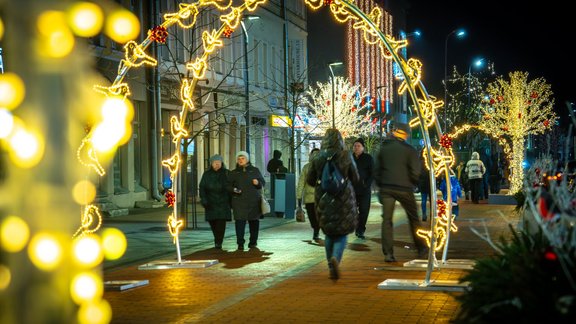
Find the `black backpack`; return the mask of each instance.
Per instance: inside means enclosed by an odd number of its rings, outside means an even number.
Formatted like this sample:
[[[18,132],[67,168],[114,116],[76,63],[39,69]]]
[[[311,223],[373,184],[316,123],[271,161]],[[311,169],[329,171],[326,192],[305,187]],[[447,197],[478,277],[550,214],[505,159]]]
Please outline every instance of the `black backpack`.
[[[338,195],[346,186],[347,178],[343,177],[340,171],[336,165],[333,159],[336,155],[336,153],[332,156],[327,158],[327,160],[323,168],[320,184],[323,191],[331,195]]]

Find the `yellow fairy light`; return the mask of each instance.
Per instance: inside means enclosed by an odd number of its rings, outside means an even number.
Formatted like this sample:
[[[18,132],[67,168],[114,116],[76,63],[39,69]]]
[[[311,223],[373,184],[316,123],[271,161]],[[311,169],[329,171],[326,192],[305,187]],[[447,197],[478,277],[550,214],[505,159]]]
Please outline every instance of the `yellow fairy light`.
[[[83,138],[82,142],[77,151],[77,158],[81,164],[88,167],[93,169],[98,175],[102,176],[106,173],[99,161],[96,150],[93,148],[91,137],[88,137],[84,139]]]
[[[14,127],[14,117],[8,110],[1,108],[0,109],[0,139],[3,139],[8,137],[11,133]]]
[[[22,168],[30,168],[38,164],[42,158],[44,153],[44,142],[42,137],[36,132],[27,131],[23,127],[15,130],[9,140],[10,148],[10,157],[13,163]]]
[[[80,264],[85,267],[94,267],[102,262],[103,256],[101,245],[99,239],[95,236],[84,236],[79,238],[73,242],[73,254],[76,261]]]
[[[40,54],[53,58],[63,58],[70,54],[74,46],[75,41],[74,36],[66,22],[66,17],[64,13],[59,11],[45,11],[38,18],[37,26],[41,37],[39,38]]]
[[[19,217],[15,216],[9,216],[4,219],[0,225],[0,245],[5,251],[15,253],[21,251],[26,245],[28,241],[30,235],[30,231],[28,226],[26,222]]]
[[[168,168],[170,172],[170,176],[172,180],[174,177],[180,166],[181,160],[180,162],[180,157],[178,152],[176,152],[170,159],[164,160],[162,161],[162,165]]]
[[[438,151],[431,147],[430,151],[432,156],[433,165],[434,163],[435,176],[438,177],[445,172],[446,169],[450,169],[454,164],[455,158],[453,154],[452,149],[447,149],[448,153],[446,156],[442,151]],[[424,160],[426,168],[430,171],[430,167],[428,164],[428,160],[424,155]],[[423,150],[423,156],[426,152],[426,150]]]
[[[184,129],[182,127],[179,120],[176,116],[172,116],[170,120],[171,126],[171,130],[172,140],[175,144],[179,143],[181,139],[186,137],[188,136],[188,132]]]
[[[216,48],[216,47],[220,47],[223,46],[223,41],[218,38],[219,37],[218,32],[217,30],[212,30],[211,32],[205,31],[202,34],[202,38],[203,46],[205,53],[209,54],[213,52]]]
[[[321,8],[323,6],[324,0],[305,0],[305,3],[309,8],[313,10],[317,10]]]
[[[9,109],[10,110],[18,107],[23,100],[25,96],[25,87],[23,81],[16,73],[8,72],[4,74],[0,74],[0,107]]]
[[[443,248],[447,241],[448,219],[447,208],[446,203],[442,200],[437,200],[437,212],[435,226],[432,230],[417,229],[417,235],[422,238],[425,239],[428,247],[431,247],[431,240],[433,234],[436,240],[435,251],[439,251]],[[458,228],[453,221],[455,216],[451,215],[452,219],[450,231],[457,232]]]
[[[404,39],[402,40],[395,40],[395,38],[391,36],[387,35],[386,34],[386,39],[390,46],[396,54],[398,50],[408,45],[408,41]],[[382,55],[387,59],[392,59],[393,57],[392,53],[385,47],[384,43],[380,43],[379,46]]]
[[[157,60],[150,56],[146,54],[143,48],[134,41],[128,41],[124,47],[125,53],[125,58],[121,62],[118,69],[118,74],[125,66],[132,67],[137,67],[141,66],[145,64],[148,65],[153,66],[157,65]]]
[[[115,148],[124,136],[126,132],[125,122],[105,122],[98,125],[93,129],[91,141],[94,149],[99,152],[106,153],[110,152],[115,149]]]
[[[437,252],[441,250],[445,244],[447,239],[446,232],[444,228],[439,226],[436,226],[436,228],[434,232],[430,231],[431,230],[418,229],[417,231],[417,235],[425,240],[428,247],[431,247],[431,243],[432,233],[434,233],[436,239],[436,243],[434,251]]]
[[[90,272],[82,272],[75,276],[72,281],[70,285],[70,291],[72,299],[78,304],[91,301],[98,300],[102,297],[103,293],[103,285],[102,280],[100,276],[94,273]]]
[[[330,4],[330,9],[332,13],[334,18],[340,23],[344,23],[348,21],[349,20],[357,20],[358,18],[354,15],[349,12],[344,4],[338,1],[335,1]]]
[[[10,285],[11,279],[11,272],[9,268],[5,266],[0,264],[0,291],[4,290]]]
[[[93,233],[97,231],[100,227],[102,223],[102,217],[100,213],[99,208],[94,205],[86,205],[82,214],[81,223],[80,227],[73,236],[74,237],[79,235],[83,235]]]
[[[188,109],[192,112],[194,110],[194,106],[192,96],[193,98],[193,92],[195,83],[194,82],[187,79],[183,79],[181,87],[181,92],[180,96],[183,103],[183,108],[184,110]]]
[[[35,266],[44,271],[50,271],[58,267],[62,259],[62,248],[57,238],[51,234],[42,232],[35,235],[28,246],[28,253],[31,260]]]
[[[435,101],[436,98],[431,95],[429,100],[418,99],[420,110],[420,114],[425,122],[425,126],[428,127],[432,126],[436,118],[436,110],[444,105],[443,101]],[[420,123],[420,119],[417,117],[412,119],[409,123],[410,127],[417,127]]]
[[[118,96],[124,98],[131,95],[130,89],[127,83],[120,83],[107,87],[98,85],[94,85],[94,90],[107,96]]]
[[[79,2],[72,5],[67,12],[68,22],[73,32],[80,37],[92,37],[98,34],[102,28],[104,19],[104,15],[102,9],[97,5],[91,2]]]
[[[96,301],[82,303],[79,308],[77,317],[80,324],[107,324],[111,322],[112,316],[112,311],[111,307],[105,299],[101,299]]]
[[[196,4],[192,4],[180,3],[179,6],[179,11],[175,13],[164,14],[165,24],[170,25],[177,23],[181,27],[185,29],[191,28],[196,22],[197,16],[199,12]],[[185,23],[184,21],[190,19],[190,23]]]
[[[75,184],[72,191],[72,195],[75,202],[81,205],[87,205],[95,199],[96,195],[96,188],[93,183],[87,180],[81,180]]]
[[[105,26],[105,32],[110,38],[119,43],[125,43],[136,38],[139,34],[140,30],[140,24],[138,18],[131,12],[122,8],[111,13],[107,18]]]
[[[132,121],[134,114],[134,109],[132,104],[130,101],[121,99],[117,97],[108,97],[103,103],[101,111],[103,119],[108,122],[129,120]]]
[[[102,246],[105,258],[109,260],[115,260],[120,258],[124,254],[126,250],[127,244],[126,238],[122,231],[115,228],[107,228],[102,231],[101,235],[102,239]]]
[[[412,87],[415,87],[420,81],[421,75],[422,63],[418,60],[411,57],[405,65],[405,68],[407,72],[406,78],[402,82],[398,90],[398,94],[403,94],[408,88],[407,82],[411,83]]]
[[[219,11],[223,11],[229,8],[232,4],[232,0],[200,0],[200,5],[203,6],[207,6],[211,5],[218,9]]]
[[[263,4],[267,1],[265,0],[245,0],[246,9],[251,12],[255,10],[261,4]]]
[[[185,68],[192,70],[194,78],[199,79],[203,79],[207,70],[207,64],[206,59],[207,58],[203,57],[202,58],[198,58],[193,62],[187,64]]]
[[[173,216],[175,215],[170,215],[168,219],[167,226],[168,224],[169,231],[173,238],[173,242],[175,243],[180,231],[183,225],[183,220],[177,218],[179,217]]]
[[[3,22],[0,16],[0,41],[2,40],[4,32],[4,27]]]
[[[239,25],[241,17],[242,11],[240,8],[233,8],[229,14],[221,16],[220,19],[222,22],[226,24],[229,28],[234,29]]]

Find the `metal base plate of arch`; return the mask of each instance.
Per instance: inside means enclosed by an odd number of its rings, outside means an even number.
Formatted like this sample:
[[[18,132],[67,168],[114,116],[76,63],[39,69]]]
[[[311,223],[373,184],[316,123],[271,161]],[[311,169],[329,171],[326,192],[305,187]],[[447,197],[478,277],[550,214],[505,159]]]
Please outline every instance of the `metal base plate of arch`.
[[[219,263],[219,260],[183,260],[182,262],[178,262],[173,260],[157,260],[159,261],[154,261],[139,266],[138,269],[141,270],[152,270],[175,269],[198,268],[206,268]]]
[[[468,286],[468,283],[459,283],[458,281],[450,280],[431,280],[427,285],[424,280],[410,279],[388,279],[378,284],[378,289],[389,290],[407,290],[434,291],[443,291],[462,292],[466,290]]]
[[[475,260],[465,259],[450,259],[445,262],[438,261],[437,268],[444,269],[457,269],[472,270],[476,262]],[[403,266],[406,268],[426,268],[428,265],[428,260],[420,259],[416,259],[404,263]]]

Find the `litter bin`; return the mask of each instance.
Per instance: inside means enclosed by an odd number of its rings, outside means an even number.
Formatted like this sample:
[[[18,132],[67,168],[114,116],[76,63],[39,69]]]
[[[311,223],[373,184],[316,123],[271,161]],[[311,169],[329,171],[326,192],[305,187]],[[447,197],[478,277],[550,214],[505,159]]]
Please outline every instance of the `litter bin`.
[[[295,174],[291,173],[278,173],[273,175],[272,179],[273,183],[273,205],[272,212],[284,213],[284,218],[289,219],[294,219],[295,216],[296,200]]]

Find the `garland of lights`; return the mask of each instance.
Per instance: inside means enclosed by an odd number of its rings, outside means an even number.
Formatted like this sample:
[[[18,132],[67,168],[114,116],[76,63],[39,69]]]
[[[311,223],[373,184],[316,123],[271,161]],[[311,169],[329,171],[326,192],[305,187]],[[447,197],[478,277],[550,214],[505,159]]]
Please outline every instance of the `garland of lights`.
[[[246,0],[239,7],[232,7],[233,2],[229,0],[201,0],[191,4],[179,4],[179,12],[166,14],[162,25],[148,32],[148,37],[140,44],[132,42],[125,46],[125,57],[122,61],[117,78],[110,87],[95,86],[95,90],[103,93],[107,96],[120,96],[124,99],[130,94],[129,87],[122,81],[129,68],[144,65],[155,65],[156,61],[145,53],[148,46],[154,41],[160,42],[164,41],[162,30],[176,24],[185,29],[191,28],[195,25],[200,6],[212,6],[221,11],[230,10],[219,17],[222,24],[220,28],[202,32],[203,54],[186,64],[186,68],[192,72],[193,79],[183,79],[180,98],[183,103],[179,116],[170,120],[171,125],[170,129],[176,149],[174,155],[163,161],[162,165],[168,168],[172,182],[172,192],[177,188],[176,177],[181,163],[178,145],[188,134],[185,129],[187,112],[194,111],[192,94],[198,80],[203,78],[208,68],[208,57],[218,48],[223,46],[222,37],[228,37],[238,25],[244,11],[253,11],[267,0]],[[433,125],[435,118],[435,110],[443,104],[429,96],[421,83],[422,69],[422,62],[412,58],[407,61],[397,53],[408,44],[406,40],[397,40],[381,31],[379,19],[383,13],[377,7],[371,10],[370,14],[366,15],[354,4],[345,0],[304,0],[313,11],[328,5],[334,18],[341,23],[350,21],[355,29],[363,32],[364,40],[369,44],[377,44],[383,56],[396,62],[401,72],[399,76],[402,80],[398,93],[402,94],[408,91],[416,106],[421,122],[412,122],[411,127],[419,125],[425,136],[426,145],[430,146],[427,127]],[[432,151],[434,156],[429,157],[435,162],[431,167],[445,171],[449,193],[450,187],[447,169],[452,164],[454,159],[451,149],[441,148]],[[173,212],[168,219],[169,230],[177,247],[178,257],[180,263],[180,253],[178,235],[183,223],[178,217],[176,205],[174,201]],[[440,240],[441,235],[435,232],[428,243],[436,250],[440,249],[448,240]],[[89,147],[96,140],[88,134],[85,145]],[[430,281],[430,271],[427,272],[426,282]],[[441,244],[435,245],[436,240]],[[433,211],[437,206],[432,206]]]

